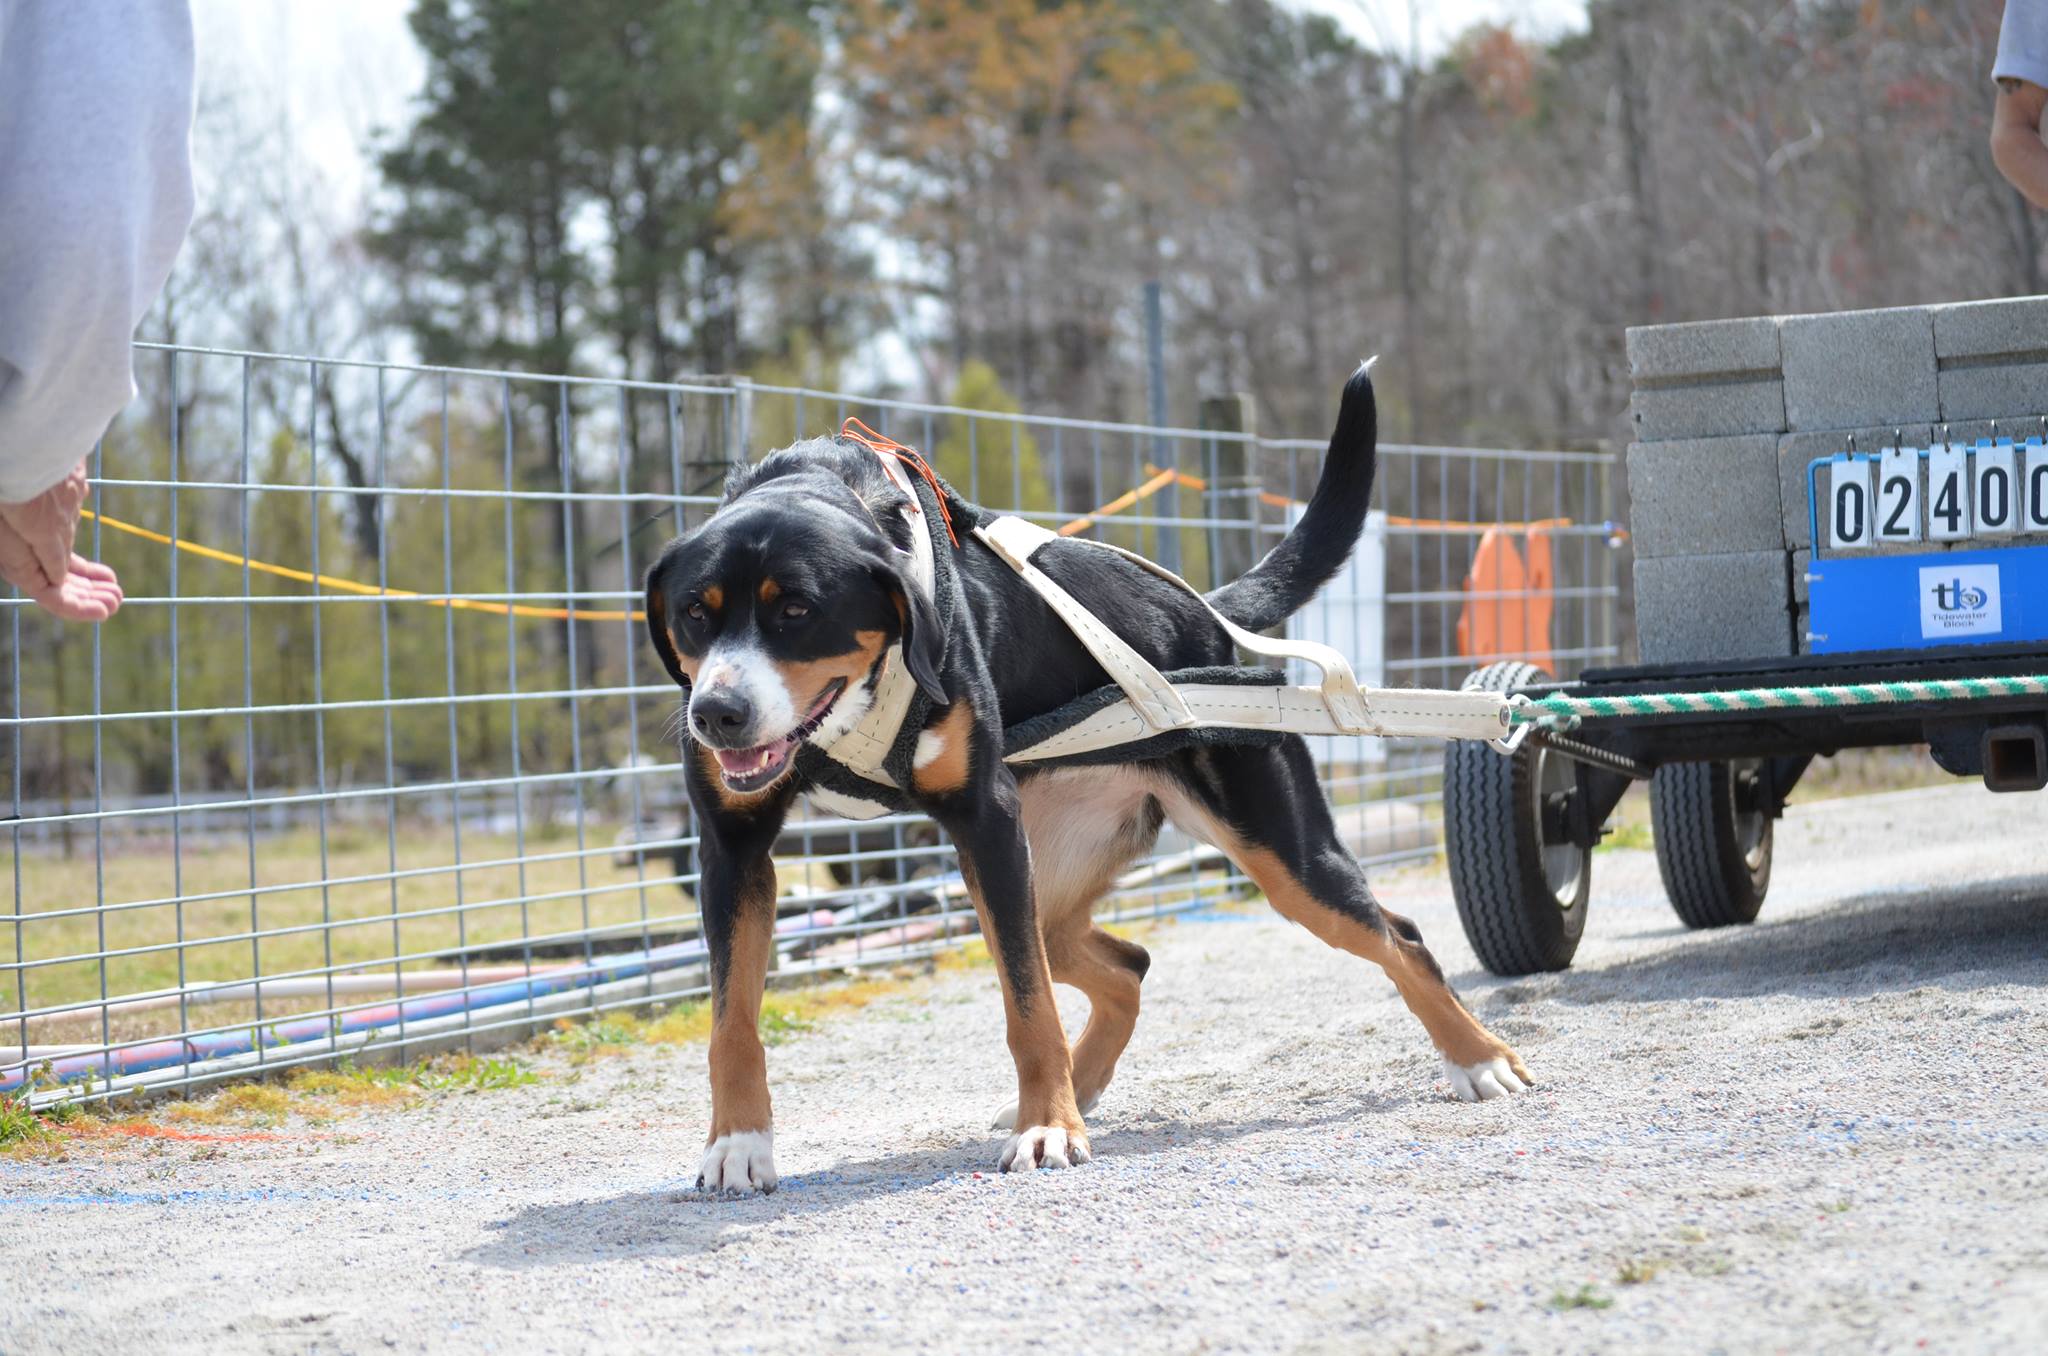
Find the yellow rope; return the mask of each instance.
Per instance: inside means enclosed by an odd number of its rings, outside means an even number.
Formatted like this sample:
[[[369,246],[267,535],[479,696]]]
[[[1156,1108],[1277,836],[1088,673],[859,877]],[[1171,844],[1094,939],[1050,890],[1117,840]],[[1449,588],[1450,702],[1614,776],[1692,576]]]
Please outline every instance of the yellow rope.
[[[464,598],[427,597],[410,590],[377,586],[261,561],[167,535],[86,509],[81,514],[109,529],[180,550],[202,558],[343,593],[389,598],[466,611],[540,619],[588,621],[642,621],[644,611],[536,607]],[[1150,480],[1058,528],[1059,535],[1070,536],[1087,529],[1103,517],[1122,512],[1173,484],[1201,492],[1207,489],[1206,480],[1183,472],[1148,465]],[[1427,531],[1466,532],[1494,527],[1525,531],[1568,526],[1571,520],[1561,518],[1522,523],[1483,523],[1387,516],[1390,525]],[[1291,508],[1297,501],[1262,491],[1260,501],[1274,507]]]
[[[100,522],[104,527],[175,548],[195,556],[302,583],[316,583],[326,589],[364,596],[379,596],[460,610],[552,620],[603,621],[645,620],[643,611],[548,608],[462,598],[431,598],[409,590],[383,587],[268,563],[170,536],[86,509],[81,516]]]

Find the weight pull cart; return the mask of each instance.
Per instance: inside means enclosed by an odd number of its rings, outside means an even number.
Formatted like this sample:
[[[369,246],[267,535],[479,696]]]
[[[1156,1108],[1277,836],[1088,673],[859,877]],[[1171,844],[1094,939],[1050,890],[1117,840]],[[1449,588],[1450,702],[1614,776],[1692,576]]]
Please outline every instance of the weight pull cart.
[[[1572,682],[1557,682],[1526,662],[1495,663],[1469,676],[1464,687],[1509,694],[1517,736],[1497,746],[1455,740],[1447,746],[1443,800],[1447,859],[1460,920],[1482,964],[1501,976],[1560,970],[1569,965],[1585,928],[1595,844],[1628,786],[1648,782],[1655,848],[1668,899],[1688,928],[1708,928],[1754,921],[1770,885],[1776,820],[1813,759],[1848,749],[1925,744],[1938,767],[1999,792],[2041,791],[2048,779],[2048,447],[1995,438],[1962,448],[1944,436],[1935,447],[1816,458],[1807,476],[1813,525],[1808,656],[1590,670]]]

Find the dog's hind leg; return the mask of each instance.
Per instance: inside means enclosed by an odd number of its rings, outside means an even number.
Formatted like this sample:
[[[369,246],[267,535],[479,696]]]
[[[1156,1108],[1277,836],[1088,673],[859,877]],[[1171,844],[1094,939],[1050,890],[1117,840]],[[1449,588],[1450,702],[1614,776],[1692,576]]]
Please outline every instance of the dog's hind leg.
[[[1139,1010],[1141,982],[1150,965],[1149,953],[1141,946],[1087,923],[1086,913],[1074,915],[1083,926],[1070,926],[1046,938],[1053,980],[1080,989],[1090,1000],[1090,1015],[1084,1031],[1072,1048],[1073,1077],[1077,1101],[1084,1114],[1092,1110],[1114,1075],[1116,1064],[1135,1030]]]
[[[1375,962],[1388,975],[1441,1054],[1454,1092],[1464,1100],[1479,1100],[1522,1090],[1534,1081],[1515,1052],[1486,1029],[1457,998],[1411,920],[1383,910],[1373,898],[1361,868],[1340,840],[1305,743],[1291,736],[1276,747],[1218,747],[1202,751],[1177,765],[1177,793],[1165,795],[1166,812],[1179,826],[1225,851],[1265,894],[1274,909],[1329,944]]]
[[[1137,1024],[1141,982],[1151,962],[1145,948],[1092,925],[1093,908],[1110,889],[1118,873],[1153,844],[1164,815],[1148,791],[1153,779],[1130,768],[1089,768],[1047,773],[1027,780],[1020,786],[1022,817],[1032,852],[1042,933],[1052,980],[1080,990],[1089,998],[1091,1016],[1071,1052],[1076,1101],[1085,1115],[1108,1085]],[[1015,1120],[1014,1105],[997,1114],[996,1125],[1009,1128]]]

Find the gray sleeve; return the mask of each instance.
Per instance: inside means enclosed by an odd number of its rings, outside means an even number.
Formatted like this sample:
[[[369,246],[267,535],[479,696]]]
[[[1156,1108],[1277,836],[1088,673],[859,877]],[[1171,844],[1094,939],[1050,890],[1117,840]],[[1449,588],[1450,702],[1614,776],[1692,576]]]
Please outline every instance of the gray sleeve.
[[[0,503],[32,498],[76,466],[135,392],[130,341],[165,282],[193,213],[190,140],[194,92],[193,34],[187,0],[129,0],[121,4],[46,0],[0,0]]]
[[[1994,80],[2016,79],[2048,88],[2048,0],[2007,0],[1993,72]]]

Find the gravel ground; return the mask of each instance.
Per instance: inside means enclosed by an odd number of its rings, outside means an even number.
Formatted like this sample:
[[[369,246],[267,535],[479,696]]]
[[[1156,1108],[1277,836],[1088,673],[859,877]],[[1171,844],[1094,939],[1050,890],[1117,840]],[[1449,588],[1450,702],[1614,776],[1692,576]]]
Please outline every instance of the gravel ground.
[[[1419,1030],[1378,974],[1263,913],[1160,927],[1137,1040],[1091,1123],[1097,1162],[1076,1171],[1004,1178],[991,1171],[1003,1139],[985,1125],[1012,1090],[992,972],[947,973],[772,1050],[782,1190],[738,1203],[689,1197],[708,1103],[701,1049],[637,1051],[540,1084],[281,1132],[274,1141],[81,1148],[63,1162],[0,1162],[0,1352],[151,1351],[954,1351],[1033,1344],[1087,1351],[2048,1350],[2048,872],[2040,863],[2048,801],[1961,787],[1803,806],[1782,825],[1776,890],[1755,928],[1686,936],[1665,906],[1649,853],[1601,853],[1589,935],[1571,972],[1509,983],[1484,976],[1463,943],[1442,877],[1420,872],[1382,883],[1389,905],[1415,917],[1469,1002],[1522,1052],[1541,1084],[1531,1095],[1473,1106],[1453,1102]]]

